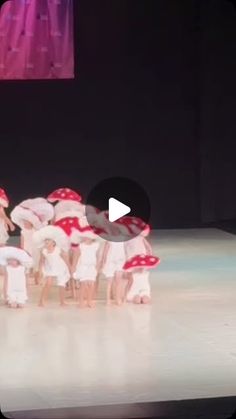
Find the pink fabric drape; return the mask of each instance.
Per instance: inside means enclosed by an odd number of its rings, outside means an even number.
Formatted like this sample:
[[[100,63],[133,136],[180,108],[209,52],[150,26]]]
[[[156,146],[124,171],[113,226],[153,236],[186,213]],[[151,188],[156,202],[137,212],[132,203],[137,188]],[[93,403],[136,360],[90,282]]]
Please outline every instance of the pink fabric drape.
[[[73,0],[14,0],[8,2],[3,5],[0,11],[0,79],[41,79],[74,78],[74,56],[73,33]]]

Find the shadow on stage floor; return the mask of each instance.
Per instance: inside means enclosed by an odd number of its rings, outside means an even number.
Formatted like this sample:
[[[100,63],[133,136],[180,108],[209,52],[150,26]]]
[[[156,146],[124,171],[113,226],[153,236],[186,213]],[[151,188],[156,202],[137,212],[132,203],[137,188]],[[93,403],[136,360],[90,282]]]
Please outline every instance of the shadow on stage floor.
[[[226,398],[211,398],[194,400],[182,401],[158,402],[134,404],[85,407],[38,410],[15,412],[10,412],[4,413],[4,417],[11,419],[122,419],[149,419],[153,418],[162,419],[236,419],[236,397],[228,397]]]

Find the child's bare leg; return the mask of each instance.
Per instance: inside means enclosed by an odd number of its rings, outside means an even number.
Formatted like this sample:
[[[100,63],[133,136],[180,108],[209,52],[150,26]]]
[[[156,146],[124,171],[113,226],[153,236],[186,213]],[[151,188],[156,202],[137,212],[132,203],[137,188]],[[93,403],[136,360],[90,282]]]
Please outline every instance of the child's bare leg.
[[[141,299],[141,303],[144,304],[150,304],[151,300],[152,299],[148,296],[142,296]]]
[[[136,304],[141,304],[141,297],[138,295],[136,295],[133,300],[133,303]]]
[[[93,287],[93,299],[96,300],[97,298],[99,286],[99,278],[96,278],[96,280]]]
[[[39,285],[40,283],[40,275],[39,271],[34,271],[33,273],[35,285]]]
[[[128,273],[127,276],[127,280],[124,292],[123,301],[125,302],[127,298],[128,293],[133,283],[133,278],[132,274]]]
[[[93,301],[94,293],[94,281],[88,281],[87,288],[87,303],[90,308],[93,308],[95,306],[95,302]]]
[[[113,280],[114,279],[111,278],[107,279],[107,284],[106,295],[106,299],[107,305],[110,305],[111,303],[111,292],[112,288]]]
[[[85,305],[84,298],[85,300],[86,291],[86,287],[87,289],[86,283],[82,282],[80,283],[79,292],[79,307],[83,308]]]
[[[71,281],[71,293],[73,300],[77,297],[76,296],[75,281],[74,278],[71,278],[70,283]]]
[[[60,304],[61,306],[65,306],[66,305],[65,302],[65,287],[63,286],[59,286],[59,298]]]
[[[112,281],[111,292],[111,300],[115,300],[116,290],[116,285],[114,280]]]
[[[76,301],[79,301],[79,284],[78,286],[79,281],[77,280],[75,280],[75,297]]]
[[[3,295],[4,301],[7,301],[7,290],[5,281],[4,280],[3,291]]]
[[[115,277],[115,302],[117,305],[121,305],[122,303],[122,272],[116,272]]]
[[[42,289],[39,302],[39,306],[42,307],[44,306],[44,301],[48,299],[49,292],[52,285],[53,279],[51,277],[47,277],[49,278],[46,278],[46,282]]]

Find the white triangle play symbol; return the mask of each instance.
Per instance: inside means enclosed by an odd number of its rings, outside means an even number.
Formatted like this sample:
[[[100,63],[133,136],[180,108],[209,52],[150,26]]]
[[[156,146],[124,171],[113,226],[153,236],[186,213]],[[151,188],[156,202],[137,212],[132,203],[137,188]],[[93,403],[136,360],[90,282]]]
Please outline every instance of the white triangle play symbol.
[[[109,220],[110,222],[114,222],[119,219],[131,212],[131,208],[114,198],[110,198],[109,201]]]

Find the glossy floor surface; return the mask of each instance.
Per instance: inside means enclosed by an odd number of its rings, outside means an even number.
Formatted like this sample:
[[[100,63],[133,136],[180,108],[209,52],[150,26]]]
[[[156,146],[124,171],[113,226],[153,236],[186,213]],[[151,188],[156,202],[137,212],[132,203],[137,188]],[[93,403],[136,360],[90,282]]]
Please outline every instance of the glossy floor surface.
[[[236,236],[214,229],[195,230],[183,230],[161,231],[153,235],[154,253],[161,257],[162,263],[151,275],[152,295],[153,303],[149,306],[135,306],[129,303],[122,307],[106,307],[104,299],[105,283],[101,285],[96,309],[78,309],[74,304],[64,309],[58,307],[56,290],[54,290],[46,308],[37,307],[39,288],[31,286],[29,305],[23,310],[9,309],[0,304],[0,329],[1,333],[0,356],[0,403],[2,411],[113,404],[188,399],[236,395]]]

